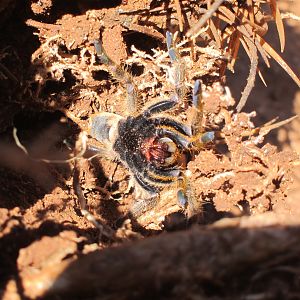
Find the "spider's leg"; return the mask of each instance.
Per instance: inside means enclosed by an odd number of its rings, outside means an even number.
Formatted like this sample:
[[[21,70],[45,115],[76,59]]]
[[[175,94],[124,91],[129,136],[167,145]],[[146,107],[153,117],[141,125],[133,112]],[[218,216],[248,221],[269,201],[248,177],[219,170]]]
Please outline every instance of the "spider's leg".
[[[135,186],[137,187],[137,199],[130,209],[129,213],[132,217],[136,218],[140,216],[144,213],[154,208],[159,200],[159,195],[160,189],[168,185],[177,181],[179,171],[174,169],[170,170],[159,170],[153,167],[148,166],[149,169],[145,170],[143,174],[137,173],[134,174],[134,179],[136,182]]]
[[[144,172],[143,177],[142,179],[137,176],[135,176],[135,178],[146,191],[148,186],[148,190],[152,192],[157,192],[159,191],[159,187],[164,187],[167,185],[176,181],[178,177],[178,170],[171,169],[169,170],[161,170],[154,167],[150,168],[148,170]]]
[[[80,170],[79,166],[80,164],[78,160],[75,160],[73,175],[73,186],[74,192],[77,197],[79,201],[80,209],[83,216],[95,225],[95,227],[100,228],[98,223],[95,219],[88,211],[86,207],[87,207],[85,196],[84,197],[83,191],[80,184]]]
[[[162,117],[159,117],[151,119],[154,125],[155,124],[157,128],[164,128],[169,129],[184,135],[188,139],[191,134],[191,131],[189,127],[174,120],[168,118]]]
[[[185,172],[181,172],[180,176],[178,177],[177,184],[177,197],[178,205],[182,207],[186,213],[188,218],[189,218],[197,214],[201,211],[201,204],[198,199],[198,198],[193,195],[193,192],[190,185],[188,177]]]
[[[172,100],[178,103],[179,101],[179,103],[183,102],[184,97],[186,93],[184,84],[185,72],[185,66],[180,57],[179,53],[174,44],[174,42],[172,34],[168,31],[167,30],[166,36],[166,40],[168,52],[172,65],[171,74],[169,74],[171,80],[173,85],[174,85],[174,95],[172,96]]]
[[[152,209],[157,205],[159,198],[158,194],[154,196],[146,199],[137,199],[133,205],[131,207],[129,211],[129,216],[134,218],[138,218],[139,217],[144,213]]]
[[[152,184],[146,180],[144,176],[138,172],[136,172],[132,178],[133,182],[133,184],[135,187],[135,194],[136,198],[133,204],[132,204],[128,213],[129,217],[137,218],[147,211],[150,210],[155,207],[159,199],[159,188],[154,186],[153,187],[153,182]]]
[[[202,96],[201,85],[200,80],[196,80],[194,85],[192,97],[192,104],[193,102],[192,111],[192,119],[191,124],[192,134],[194,135],[198,135],[202,130],[203,110],[203,101]]]
[[[196,80],[194,85],[192,97],[192,104],[193,102],[192,111],[191,124],[191,128],[193,143],[195,146],[201,148],[201,146],[205,143],[212,141],[214,138],[214,132],[207,132],[203,133],[202,127],[203,119],[203,102],[201,88],[201,84],[199,80]]]
[[[127,113],[130,115],[135,114],[138,110],[138,90],[136,86],[133,82],[133,80],[132,75],[119,65],[116,64],[106,53],[100,41],[94,41],[94,45],[97,55],[101,62],[105,64],[109,67],[110,71],[114,78],[123,84],[126,89],[127,93]]]
[[[174,101],[170,100],[164,100],[159,102],[158,102],[150,106],[143,112],[143,116],[147,118],[152,116],[152,115],[167,111],[172,109],[178,104]]]
[[[188,201],[187,190],[187,180],[186,176],[182,173],[181,173],[177,181],[177,199],[179,206],[180,206],[185,209],[187,208]]]
[[[188,149],[190,146],[192,141],[189,135],[184,134],[177,130],[175,129],[177,128],[166,126],[160,126],[157,130],[159,135],[167,137],[174,141],[184,149]]]
[[[73,186],[74,192],[78,199],[80,207],[81,214],[91,223],[99,230],[99,239],[103,235],[110,239],[114,239],[114,234],[111,228],[98,222],[94,216],[89,212],[84,194],[82,188],[80,184],[80,161],[79,159],[75,160],[73,175]]]
[[[83,157],[88,159],[89,160],[90,160],[95,157],[100,156],[104,157],[103,156],[107,155],[107,151],[104,150],[104,148],[97,147],[93,145],[87,145],[85,153],[84,152]]]

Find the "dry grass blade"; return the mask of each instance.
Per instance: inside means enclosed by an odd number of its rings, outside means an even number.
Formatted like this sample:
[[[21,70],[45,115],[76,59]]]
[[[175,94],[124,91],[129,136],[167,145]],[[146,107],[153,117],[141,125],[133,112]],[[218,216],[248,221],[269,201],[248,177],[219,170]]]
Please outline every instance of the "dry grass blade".
[[[216,45],[220,50],[221,46],[221,42],[220,35],[219,35],[217,27],[215,25],[213,20],[211,18],[209,21],[209,27],[213,37],[216,43]]]
[[[258,74],[265,87],[267,87],[267,84],[260,70],[259,69],[258,67]]]
[[[257,38],[260,39],[260,44],[261,42],[262,46],[270,56],[274,58],[281,67],[285,70],[298,86],[299,88],[300,86],[300,80],[298,77],[283,59],[265,40],[263,38],[259,37]]]
[[[276,24],[279,37],[281,49],[281,52],[283,52],[285,47],[285,35],[284,26],[282,20],[281,14],[278,7],[276,0],[270,0],[270,5],[274,19],[275,19]]]
[[[267,67],[269,68],[271,67],[269,61],[269,59],[268,59],[270,56],[268,54],[258,41],[256,37],[255,43],[259,53],[260,53],[261,56]]]
[[[250,66],[249,74],[247,79],[247,83],[244,89],[240,100],[237,106],[237,111],[240,112],[245,105],[248,98],[254,86],[258,63],[257,45],[252,27],[248,24],[244,25],[240,25],[236,27],[227,28],[227,32],[228,36],[232,36],[236,31],[240,32],[239,36],[240,41],[242,44],[250,60],[251,65]],[[223,6],[219,8],[220,13],[218,15],[219,17],[229,24],[233,24],[237,16],[232,12],[228,9]],[[238,49],[234,50],[237,51]]]
[[[194,38],[198,36],[201,28],[212,16],[218,9],[225,0],[216,0],[210,8],[200,19],[196,24],[196,25],[189,30],[186,35],[188,37],[194,37]]]
[[[252,33],[247,30],[246,25],[248,28],[249,24],[245,25],[240,25],[232,28],[241,32],[241,34],[249,38],[254,38],[256,46],[263,58],[267,65],[269,66],[267,58],[267,55],[269,55],[277,61],[282,68],[286,71],[300,88],[300,81],[296,74],[293,71],[281,57],[260,35]],[[228,9],[223,6],[219,8],[219,12],[218,17],[229,24],[233,24],[233,18],[238,16],[232,12]],[[241,22],[246,20],[242,18]],[[249,54],[244,46],[247,53],[250,58]]]
[[[258,128],[259,132],[259,134],[263,136],[267,135],[270,131],[278,128],[287,124],[291,122],[297,118],[298,118],[298,115],[296,115],[294,116],[289,118],[285,120],[275,123],[273,123],[277,120],[275,119],[269,122],[262,126],[263,127]]]
[[[263,125],[259,127],[257,127],[249,131],[249,130],[244,131],[242,135],[243,137],[256,136],[265,136],[271,131],[278,128],[288,124],[289,123],[290,123],[297,118],[298,118],[298,115],[296,115],[294,116],[282,121],[276,122],[278,119],[278,117],[275,118],[271,120]],[[222,138],[224,137],[222,136],[221,136]]]
[[[179,28],[180,32],[183,32],[183,19],[181,7],[179,0],[175,0],[175,5],[178,18]]]
[[[238,54],[239,49],[240,47],[240,43],[241,33],[237,31],[230,35],[229,48],[230,52],[231,50],[231,60],[228,65],[228,67],[233,73],[234,71],[234,67]]]
[[[286,13],[281,13],[281,18],[284,19],[289,19],[297,21],[300,21],[300,16],[298,16],[292,13],[288,12]]]
[[[258,35],[262,36],[265,32],[264,28],[263,27],[256,24],[251,10],[249,13],[250,20],[247,19],[248,13],[247,15],[247,10],[240,13],[241,11],[239,8],[235,7],[233,9],[237,18],[240,22],[240,24],[245,24],[243,25],[238,25],[236,29],[240,31],[242,34],[252,38],[255,42],[257,49],[260,54],[266,65],[270,68],[270,64],[268,60],[268,55],[257,40],[256,37]],[[230,11],[226,8],[225,7],[220,10],[221,11],[222,11],[228,15]]]

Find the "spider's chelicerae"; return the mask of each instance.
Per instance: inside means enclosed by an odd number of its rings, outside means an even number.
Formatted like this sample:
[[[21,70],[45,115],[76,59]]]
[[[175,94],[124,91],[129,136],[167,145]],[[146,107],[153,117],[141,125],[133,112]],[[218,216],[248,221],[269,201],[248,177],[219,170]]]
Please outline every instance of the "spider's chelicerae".
[[[107,55],[99,42],[95,42],[96,52],[101,61],[109,66],[113,76],[123,83],[127,91],[127,108],[126,117],[114,113],[102,112],[91,117],[90,122],[89,135],[101,143],[101,148],[95,148],[94,152],[108,157],[113,160],[118,159],[130,172],[134,183],[136,200],[130,211],[131,215],[136,217],[155,205],[159,199],[161,191],[169,187],[176,187],[178,202],[183,207],[189,206],[188,187],[187,179],[185,174],[187,163],[194,158],[195,154],[199,152],[204,143],[213,139],[213,132],[202,133],[202,111],[203,106],[201,95],[200,80],[195,80],[192,96],[192,115],[190,124],[183,124],[177,120],[172,112],[182,106],[183,97],[182,86],[182,81],[184,69],[177,51],[173,44],[173,38],[171,33],[167,32],[167,46],[170,59],[175,71],[174,78],[174,92],[169,99],[159,101],[139,111],[139,104],[140,100],[137,89],[132,80],[132,76],[122,68],[114,63]]]

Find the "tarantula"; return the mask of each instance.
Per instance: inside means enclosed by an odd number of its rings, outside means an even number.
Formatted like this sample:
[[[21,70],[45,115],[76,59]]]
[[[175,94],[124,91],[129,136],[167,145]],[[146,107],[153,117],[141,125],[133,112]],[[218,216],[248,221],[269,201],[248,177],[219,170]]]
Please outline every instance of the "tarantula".
[[[113,160],[117,159],[129,170],[134,181],[136,200],[130,211],[131,215],[136,217],[155,205],[162,189],[171,185],[177,186],[177,197],[180,205],[184,207],[190,203],[187,194],[187,180],[185,174],[187,163],[194,158],[195,153],[199,152],[203,144],[213,139],[213,132],[202,133],[202,116],[203,104],[201,99],[200,80],[195,82],[192,94],[192,122],[189,126],[174,119],[170,113],[182,104],[182,81],[184,69],[177,51],[173,44],[173,38],[171,33],[166,33],[168,53],[175,70],[175,80],[174,93],[170,99],[160,101],[147,107],[140,112],[138,108],[139,96],[131,75],[124,69],[114,63],[105,52],[100,42],[94,43],[97,55],[101,61],[110,67],[112,75],[125,85],[128,94],[127,103],[127,117],[113,113],[103,112],[93,115],[90,120],[89,129],[89,135],[101,143],[101,148],[92,148],[93,152],[100,155],[108,156]]]

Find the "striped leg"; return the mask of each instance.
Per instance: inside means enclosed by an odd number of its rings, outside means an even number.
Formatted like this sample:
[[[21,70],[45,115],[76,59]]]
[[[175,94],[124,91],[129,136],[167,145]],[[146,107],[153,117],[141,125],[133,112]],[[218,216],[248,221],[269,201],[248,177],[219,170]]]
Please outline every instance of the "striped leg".
[[[166,38],[168,53],[173,67],[172,74],[169,75],[172,79],[174,86],[174,95],[172,96],[172,100],[178,103],[182,103],[186,92],[184,84],[185,70],[185,66],[181,59],[179,54],[174,44],[173,36],[172,33],[168,32],[166,34]]]
[[[127,72],[124,68],[116,64],[106,53],[100,41],[94,41],[94,45],[97,55],[102,63],[106,64],[110,69],[110,71],[114,78],[123,84],[126,89],[127,93],[127,111],[128,115],[134,115],[138,110],[138,90],[136,86],[133,82],[133,79],[131,74]]]
[[[195,197],[187,175],[186,176],[186,172],[182,172],[178,179],[177,184],[177,197],[178,205],[181,206],[187,215],[188,219],[198,214],[201,210],[202,203],[199,200],[199,198]]]
[[[139,199],[135,200],[135,202],[131,207],[129,213],[129,217],[137,218],[141,216],[144,213],[154,208],[157,204],[159,200],[159,195],[157,195],[150,198],[144,199]]]
[[[191,129],[193,137],[192,136],[194,146],[199,149],[203,146],[203,144],[210,142],[214,139],[214,132],[211,132],[213,131],[203,133],[202,127],[203,119],[203,102],[201,88],[201,84],[199,80],[196,80],[194,85],[192,97],[193,108],[192,113]]]

